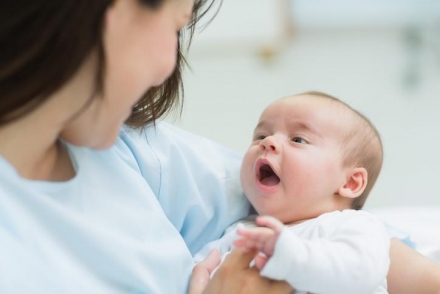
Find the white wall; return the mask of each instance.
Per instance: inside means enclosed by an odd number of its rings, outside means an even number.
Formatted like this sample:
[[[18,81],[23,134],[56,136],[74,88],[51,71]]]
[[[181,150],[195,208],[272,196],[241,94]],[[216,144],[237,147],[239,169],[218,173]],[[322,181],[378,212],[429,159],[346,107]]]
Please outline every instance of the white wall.
[[[299,27],[305,27],[385,27],[413,24],[433,25],[439,22],[440,10],[440,1],[436,0],[334,0],[330,1],[322,0],[285,0],[291,3],[293,18]]]
[[[241,153],[245,151],[249,143],[254,126],[262,109],[273,100],[288,95],[314,89],[330,93],[347,102],[368,116],[377,126],[382,136],[385,149],[384,168],[367,206],[373,207],[377,206],[425,204],[440,204],[440,190],[437,184],[440,180],[440,71],[440,50],[437,42],[440,36],[434,28],[423,28],[420,43],[408,43],[404,29],[398,26],[365,27],[348,26],[342,27],[309,26],[298,27],[292,42],[269,63],[254,54],[258,44],[232,43],[218,39],[216,44],[224,44],[224,50],[211,50],[212,46],[202,41],[196,43],[188,58],[194,71],[185,71],[186,97],[183,117],[173,123],[184,128],[213,139]],[[242,26],[246,25],[247,14],[242,10]]]

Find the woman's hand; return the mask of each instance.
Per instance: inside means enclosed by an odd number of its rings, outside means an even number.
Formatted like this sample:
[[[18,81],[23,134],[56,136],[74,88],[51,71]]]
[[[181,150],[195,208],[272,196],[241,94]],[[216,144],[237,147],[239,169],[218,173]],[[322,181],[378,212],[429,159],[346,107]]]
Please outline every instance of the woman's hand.
[[[210,276],[213,271],[220,263],[221,259],[220,255],[218,251],[214,249],[210,253],[207,258],[195,266],[192,272],[192,276],[189,290],[189,294],[201,294],[208,284],[210,280]]]
[[[231,294],[250,293],[254,294],[263,293],[290,293],[294,290],[285,282],[271,280],[260,276],[259,272],[255,267],[251,267],[250,263],[256,255],[258,251],[252,251],[246,252],[240,248],[235,248],[226,258],[222,265],[218,268],[213,278],[209,282],[209,274],[215,267],[213,260],[217,258],[211,254],[206,260],[196,266],[193,271],[193,276],[190,288],[190,294],[198,294],[202,293],[207,294],[226,293]],[[203,291],[203,284],[208,281],[205,289]]]

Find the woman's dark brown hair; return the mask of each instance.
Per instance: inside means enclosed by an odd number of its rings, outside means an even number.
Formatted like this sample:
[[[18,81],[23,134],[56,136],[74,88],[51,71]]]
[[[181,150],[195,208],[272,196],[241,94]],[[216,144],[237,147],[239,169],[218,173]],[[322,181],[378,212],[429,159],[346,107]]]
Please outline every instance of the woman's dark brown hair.
[[[73,76],[91,52],[96,49],[98,56],[95,90],[92,97],[102,94],[105,71],[105,52],[102,41],[104,18],[106,10],[110,7],[115,0],[1,0],[0,5],[0,126],[16,119],[34,110],[59,89]],[[184,60],[181,51],[181,42],[179,42],[178,59],[175,71],[163,85],[151,89],[140,99],[126,123],[134,127],[141,127],[157,119],[179,104],[182,87],[181,70]],[[189,25],[190,39],[194,31],[195,25],[201,16],[212,6],[213,2],[201,13],[202,8],[208,0],[195,0],[192,23]],[[151,9],[157,9],[165,0],[137,0],[143,5]]]

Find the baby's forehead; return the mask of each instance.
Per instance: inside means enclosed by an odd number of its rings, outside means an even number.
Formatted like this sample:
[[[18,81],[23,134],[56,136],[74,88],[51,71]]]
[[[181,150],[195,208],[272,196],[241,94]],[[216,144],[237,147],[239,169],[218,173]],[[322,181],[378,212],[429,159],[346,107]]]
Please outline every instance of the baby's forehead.
[[[341,117],[346,115],[351,114],[350,108],[340,101],[327,97],[310,94],[299,94],[301,95],[296,95],[284,97],[275,101],[271,104],[267,106],[263,113],[267,111],[271,111],[284,110],[288,109],[293,110],[297,109],[320,112],[321,111],[332,113]]]
[[[328,99],[324,97],[323,98],[310,95],[299,95],[295,96],[289,96],[278,100],[266,107],[260,117],[260,122],[268,121],[271,122],[285,122],[290,125],[290,123],[295,126],[298,124],[306,126],[310,124],[320,128],[323,127],[333,129],[333,128],[344,129],[347,124],[351,119],[349,113],[351,112],[349,108],[337,100]]]
[[[271,125],[276,122],[281,123],[287,126],[297,128],[299,125],[305,128],[318,130],[322,134],[326,136],[330,136],[335,138],[342,139],[358,124],[358,118],[350,108],[338,100],[324,97],[306,94],[291,96],[282,98],[274,102],[264,110],[260,117],[259,123],[263,125]],[[269,124],[263,123],[264,122],[269,122]]]

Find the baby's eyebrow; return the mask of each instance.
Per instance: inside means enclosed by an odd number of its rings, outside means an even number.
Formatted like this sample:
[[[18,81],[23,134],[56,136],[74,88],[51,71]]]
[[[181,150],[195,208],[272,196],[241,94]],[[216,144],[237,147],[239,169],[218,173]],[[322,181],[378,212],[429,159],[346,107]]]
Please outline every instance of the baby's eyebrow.
[[[295,120],[295,121],[288,122],[288,125],[289,129],[297,131],[301,131],[314,134],[314,135],[322,137],[322,134],[319,129],[315,127],[309,123],[307,123],[300,121]],[[257,125],[254,130],[254,134],[259,131],[262,130],[266,130],[270,128],[271,126],[270,122],[266,121],[260,121]]]
[[[316,128],[312,128],[314,127],[309,124],[310,123],[306,123],[299,121],[293,121],[295,122],[291,122],[289,126],[298,130],[306,131],[314,133],[318,133],[317,132]]]
[[[253,136],[255,136],[262,132],[267,132],[269,127],[269,124],[264,122],[259,122],[255,128],[254,128],[253,132]]]
[[[255,128],[254,131],[258,129],[267,127],[267,126],[270,124],[266,122],[268,121],[260,121]]]
[[[307,124],[306,124],[302,122],[295,122],[291,124],[291,127],[293,127],[300,130],[304,130],[316,133],[316,130],[313,128],[309,126],[311,125]]]

